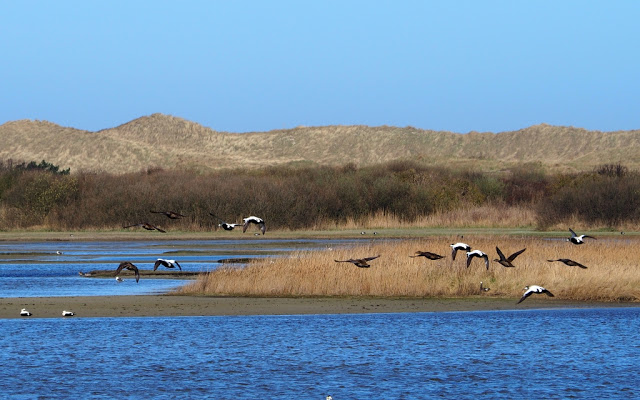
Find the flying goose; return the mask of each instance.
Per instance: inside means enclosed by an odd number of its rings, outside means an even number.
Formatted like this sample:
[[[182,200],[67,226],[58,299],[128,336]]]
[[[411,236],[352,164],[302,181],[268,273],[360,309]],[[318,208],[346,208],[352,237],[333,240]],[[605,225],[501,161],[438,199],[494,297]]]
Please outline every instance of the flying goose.
[[[575,266],[579,267],[583,269],[587,269],[587,266],[584,265],[570,259],[562,258],[561,259],[551,260],[546,260],[549,262],[554,262],[556,261],[561,262],[568,266]]]
[[[28,311],[24,308],[22,308],[20,314],[20,316],[31,316],[32,314],[32,313]]]
[[[127,226],[122,227],[124,228],[139,227],[141,227],[147,230],[156,230],[163,233],[166,233],[166,231],[159,228],[152,224],[145,222],[141,223],[139,223]]]
[[[155,213],[162,214],[169,218],[170,219],[177,219],[185,217],[186,216],[173,211],[150,211],[151,213]]]
[[[518,251],[512,254],[507,258],[504,255],[500,249],[496,246],[496,250],[498,254],[499,258],[500,259],[494,259],[493,261],[497,262],[503,266],[504,267],[515,267],[512,263],[518,255],[519,255],[526,250],[526,248]]]
[[[536,285],[533,285],[529,286],[525,286],[524,288],[525,292],[517,304],[521,303],[523,301],[528,297],[534,293],[539,294],[545,293],[546,295],[550,297],[554,297],[554,295],[546,289],[543,287]]]
[[[418,257],[424,257],[430,260],[436,260],[444,258],[444,256],[438,255],[438,254],[427,251],[416,251],[415,254],[417,255],[408,256],[413,258]]]
[[[232,230],[237,226],[242,225],[244,224],[232,223],[228,223],[210,212],[209,214],[220,221],[221,222],[217,225],[225,230],[226,230],[230,231]]]
[[[152,270],[156,271],[159,266],[161,265],[167,268],[175,268],[176,265],[181,271],[181,267],[180,265],[177,261],[173,260],[161,259],[157,259],[157,260],[154,265],[154,269]]]
[[[481,281],[480,284],[480,291],[482,292],[486,292],[490,290],[490,288],[486,287],[483,286],[483,281]]]
[[[458,250],[470,251],[471,247],[468,245],[464,243],[460,242],[457,243],[449,245],[452,249],[452,260],[455,260],[456,255]]]
[[[347,262],[352,263],[358,267],[361,268],[369,268],[371,264],[368,264],[368,262],[377,258],[381,256],[379,255],[377,256],[370,257],[359,259],[338,260],[333,260],[336,262]]]
[[[467,260],[466,265],[467,269],[469,267],[471,262],[474,257],[483,258],[486,266],[487,270],[489,269],[489,262],[487,254],[479,250],[475,250],[466,253],[467,255]]]
[[[123,269],[126,269],[134,272],[135,274],[136,282],[138,283],[140,275],[139,272],[138,268],[133,264],[130,262],[126,261],[120,263],[115,273],[116,277]]]
[[[62,312],[62,316],[65,317],[70,316],[74,316],[75,314],[71,311],[63,310]]]
[[[243,226],[243,234],[247,229],[250,224],[254,224],[258,225],[259,228],[263,235],[265,234],[266,230],[266,228],[265,223],[263,219],[255,216],[249,216],[251,217],[243,218],[244,223]]]
[[[588,238],[595,239],[597,238],[591,236],[585,235],[579,235],[579,236],[570,228],[569,227],[570,234],[571,232],[571,237],[567,239],[569,241],[574,244],[579,245],[584,243],[584,238]]]

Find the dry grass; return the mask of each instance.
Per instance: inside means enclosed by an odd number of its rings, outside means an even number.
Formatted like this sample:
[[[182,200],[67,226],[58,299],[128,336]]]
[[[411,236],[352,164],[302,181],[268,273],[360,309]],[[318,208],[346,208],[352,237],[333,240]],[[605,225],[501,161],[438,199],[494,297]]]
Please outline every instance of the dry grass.
[[[495,250],[496,245],[508,255],[522,248],[528,249],[515,260],[516,268],[505,268],[492,261],[488,272],[482,260],[474,259],[469,269],[465,268],[465,255],[459,253],[454,262],[451,258],[449,243],[459,240],[454,237],[392,242],[382,241],[365,246],[296,253],[287,258],[262,260],[254,262],[245,268],[219,268],[181,289],[181,293],[190,294],[245,296],[369,296],[392,297],[461,297],[480,294],[479,285],[482,280],[491,290],[483,295],[518,298],[522,295],[524,285],[543,285],[560,299],[586,301],[640,301],[640,267],[638,263],[638,239],[621,239],[604,238],[579,246],[561,240],[503,237],[464,237],[465,241],[475,249],[484,250],[492,259],[497,258]],[[358,268],[349,263],[335,263],[335,259],[361,258],[378,254],[382,257],[372,261],[369,269]],[[436,252],[447,257],[438,261],[409,257],[417,250]],[[546,260],[558,258],[569,258],[588,266],[586,270]]]
[[[462,134],[405,127],[333,126],[308,127],[242,134],[219,132],[190,121],[162,114],[155,114],[139,118],[116,127],[93,132],[64,127],[44,121],[13,121],[0,125],[0,132],[4,145],[0,150],[0,159],[45,160],[75,173],[84,170],[117,173],[135,172],[151,167],[176,168],[200,171],[224,168],[254,168],[292,163],[314,163],[326,165],[343,165],[353,161],[362,166],[397,160],[416,160],[431,165],[442,165],[479,171],[500,170],[523,163],[539,163],[547,169],[557,171],[585,171],[603,163],[615,163],[625,160],[625,164],[634,170],[639,167],[640,136],[637,131],[601,132],[569,127],[538,125],[512,132]]]

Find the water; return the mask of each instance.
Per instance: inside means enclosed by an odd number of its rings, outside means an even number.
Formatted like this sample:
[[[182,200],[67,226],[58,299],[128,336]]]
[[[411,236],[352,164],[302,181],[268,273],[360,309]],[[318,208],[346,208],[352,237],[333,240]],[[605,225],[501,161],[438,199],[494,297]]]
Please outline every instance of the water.
[[[253,240],[142,241],[46,242],[0,242],[0,297],[98,296],[109,295],[136,295],[165,293],[186,283],[181,279],[165,279],[141,278],[138,284],[132,277],[119,284],[113,279],[86,278],[79,276],[78,271],[87,272],[93,270],[115,270],[121,261],[131,261],[141,269],[152,270],[156,258],[177,259],[184,271],[205,272],[219,267],[221,259],[241,259],[278,256],[296,250],[324,248],[328,246],[349,246],[357,240],[332,241],[311,239],[291,240],[278,240],[263,239]]]
[[[637,361],[640,356],[640,308],[618,309],[543,310],[476,312],[344,315],[135,318],[19,319],[0,321],[0,362],[3,367],[0,393],[13,398],[121,398],[322,399],[330,393],[335,400],[350,399],[512,398],[589,399],[601,398],[634,399],[640,396],[640,379],[637,373]]]
[[[394,314],[277,316],[12,319],[0,320],[0,364],[3,368],[0,390],[1,398],[105,398],[324,399],[329,393],[335,399],[529,398],[588,399],[602,398],[631,399],[640,398],[636,361],[640,358],[640,308],[614,309],[546,310]],[[129,260],[149,269],[156,258],[176,258],[187,272],[214,269],[221,258],[270,257],[296,249],[349,246],[351,241],[245,241],[0,243],[0,297],[62,296],[153,293],[184,284],[184,280],[142,278],[139,285],[132,278],[119,285],[112,279],[82,278],[77,275],[78,270],[114,269],[120,261]]]

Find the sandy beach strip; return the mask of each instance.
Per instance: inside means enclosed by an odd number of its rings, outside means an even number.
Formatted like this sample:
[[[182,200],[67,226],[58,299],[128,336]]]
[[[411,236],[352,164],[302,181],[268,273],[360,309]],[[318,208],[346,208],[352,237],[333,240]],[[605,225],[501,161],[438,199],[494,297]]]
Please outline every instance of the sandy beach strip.
[[[543,298],[539,299],[531,298],[516,306],[517,299],[496,298],[481,296],[465,298],[355,298],[333,297],[311,298],[306,297],[296,298],[220,297],[171,295],[136,295],[130,296],[35,297],[23,298],[0,298],[0,318],[20,318],[20,309],[25,308],[34,315],[28,318],[60,318],[63,310],[74,311],[74,318],[87,317],[139,317],[162,316],[223,316],[246,315],[293,315],[427,312],[501,310],[577,308],[640,307],[640,303],[617,303],[577,302]]]

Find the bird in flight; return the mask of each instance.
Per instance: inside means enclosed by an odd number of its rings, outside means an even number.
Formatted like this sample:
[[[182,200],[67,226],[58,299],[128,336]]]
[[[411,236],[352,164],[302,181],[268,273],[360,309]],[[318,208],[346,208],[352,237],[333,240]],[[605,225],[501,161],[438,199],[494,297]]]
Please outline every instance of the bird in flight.
[[[570,242],[576,245],[579,245],[584,243],[584,238],[588,238],[596,240],[596,238],[591,236],[585,235],[578,235],[570,228],[569,227],[570,234],[571,232],[571,237],[567,239]]]
[[[436,260],[444,258],[445,257],[438,254],[427,251],[416,251],[415,254],[416,255],[408,256],[413,258],[418,257],[424,257],[430,260]]]
[[[487,254],[479,250],[475,250],[473,251],[465,253],[467,254],[467,260],[466,264],[467,268],[469,267],[471,262],[474,257],[483,258],[485,263],[487,271],[489,268],[489,262]]]
[[[546,289],[544,287],[536,285],[532,285],[530,286],[525,286],[524,291],[525,289],[525,292],[517,304],[518,304],[525,300],[526,298],[535,293],[537,294],[541,294],[543,293],[550,297],[554,297],[554,295]]]
[[[233,230],[236,226],[242,225],[244,224],[232,223],[228,223],[215,215],[212,213],[208,213],[212,216],[220,221],[221,222],[217,225],[225,230],[229,231]]]
[[[166,231],[152,224],[146,222],[142,222],[144,223],[141,223],[125,226],[122,228],[140,227],[144,228],[146,230],[156,230],[163,233],[166,233]]]
[[[256,224],[259,228],[263,235],[264,235],[266,231],[266,227],[265,223],[263,219],[255,216],[249,216],[251,217],[243,218],[244,223],[243,226],[243,234],[247,229],[250,224]]]
[[[157,261],[155,262],[153,270],[156,271],[159,266],[163,266],[167,268],[175,268],[176,266],[181,270],[182,270],[180,265],[177,261],[173,260],[161,259],[157,259]]]
[[[154,213],[162,214],[164,215],[170,219],[179,219],[184,217],[186,216],[173,211],[154,211],[152,210],[149,212]]]
[[[571,259],[561,258],[562,259],[550,260],[546,260],[549,262],[557,262],[555,261],[561,262],[568,266],[575,266],[579,267],[583,269],[587,269],[587,266],[572,260]]]
[[[457,243],[449,245],[452,249],[452,260],[455,260],[456,255],[458,250],[470,251],[471,247],[467,244],[460,242]]]
[[[138,268],[133,264],[132,263],[127,261],[128,262],[121,262],[118,267],[115,273],[116,277],[123,269],[126,269],[134,272],[135,274],[136,282],[138,283],[140,275],[139,272]]]
[[[494,259],[493,261],[497,262],[503,266],[504,267],[515,267],[512,263],[518,255],[519,255],[526,250],[526,248],[518,251],[512,254],[507,258],[504,255],[500,249],[496,246],[496,250],[498,254],[499,258],[500,259]]]
[[[358,259],[338,260],[333,260],[336,262],[347,262],[352,263],[358,267],[361,268],[369,268],[370,266],[371,265],[367,262],[376,259],[380,257],[380,255],[376,256]]]

